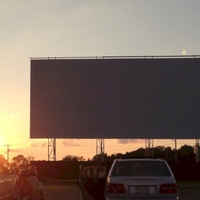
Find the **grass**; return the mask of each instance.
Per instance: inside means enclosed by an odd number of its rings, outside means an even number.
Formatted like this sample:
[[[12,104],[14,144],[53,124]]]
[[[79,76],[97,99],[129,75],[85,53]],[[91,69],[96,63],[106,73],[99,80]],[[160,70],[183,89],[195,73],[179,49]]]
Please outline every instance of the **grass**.
[[[178,187],[184,189],[200,189],[200,181],[177,181]]]

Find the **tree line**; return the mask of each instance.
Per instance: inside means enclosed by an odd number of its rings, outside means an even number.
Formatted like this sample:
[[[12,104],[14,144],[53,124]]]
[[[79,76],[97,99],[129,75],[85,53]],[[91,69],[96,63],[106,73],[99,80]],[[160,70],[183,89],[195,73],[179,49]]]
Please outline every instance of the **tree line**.
[[[151,149],[151,156],[159,158],[162,158],[169,162],[177,161],[180,162],[196,162],[196,157],[195,148],[192,146],[188,145],[184,145],[179,148],[180,149],[175,150],[168,146],[169,147],[162,146],[158,146]],[[103,156],[103,159],[106,161],[113,161],[114,159],[126,157],[146,157],[146,149],[144,148],[137,148],[139,149],[129,152],[124,153],[126,154],[120,153],[118,153],[109,155],[106,153],[105,153],[102,155],[94,155],[92,159],[89,160],[94,161],[100,160]],[[85,160],[83,156],[77,156],[67,155],[61,160],[66,161],[83,161]]]
[[[165,159],[167,161],[171,162],[175,161],[182,162],[196,162],[197,155],[196,154],[195,147],[188,145],[183,145],[178,149],[176,150],[168,146],[169,147],[162,146],[158,146],[151,149],[152,154],[151,156]],[[128,157],[146,157],[146,149],[144,148],[139,148],[136,150],[134,150],[130,152],[123,153],[119,153],[108,155],[109,154],[105,153],[102,155],[95,155],[90,159],[87,161],[95,161],[99,160],[103,158],[106,161],[112,161],[117,158]],[[64,161],[86,161],[84,157],[84,156],[67,155],[61,160]],[[8,165],[8,161],[4,158],[4,156],[0,154],[0,163],[4,165]],[[35,160],[34,157],[30,157],[25,158],[30,161]],[[14,157],[12,162],[16,162],[16,157]],[[199,151],[198,150],[198,155],[200,155]]]

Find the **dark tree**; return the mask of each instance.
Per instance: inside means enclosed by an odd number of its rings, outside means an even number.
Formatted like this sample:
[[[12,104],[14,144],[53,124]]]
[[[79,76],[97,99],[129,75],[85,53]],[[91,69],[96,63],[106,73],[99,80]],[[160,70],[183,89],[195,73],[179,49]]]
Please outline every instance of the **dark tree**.
[[[84,161],[85,160],[83,156],[77,156],[67,155],[61,160],[64,161]]]
[[[195,162],[195,158],[194,147],[188,145],[184,145],[179,149],[178,150],[178,161],[191,162]]]

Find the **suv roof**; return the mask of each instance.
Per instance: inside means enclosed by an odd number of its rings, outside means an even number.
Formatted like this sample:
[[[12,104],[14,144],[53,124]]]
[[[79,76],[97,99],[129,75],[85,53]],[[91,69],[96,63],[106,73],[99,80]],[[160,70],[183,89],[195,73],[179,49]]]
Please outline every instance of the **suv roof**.
[[[137,160],[140,161],[138,160],[143,161],[141,160],[149,161],[147,160],[152,161],[164,161],[164,159],[159,158],[145,157],[136,157],[132,158],[128,157],[125,157],[116,159],[114,160],[118,161],[126,161],[131,160],[129,161],[133,160]]]

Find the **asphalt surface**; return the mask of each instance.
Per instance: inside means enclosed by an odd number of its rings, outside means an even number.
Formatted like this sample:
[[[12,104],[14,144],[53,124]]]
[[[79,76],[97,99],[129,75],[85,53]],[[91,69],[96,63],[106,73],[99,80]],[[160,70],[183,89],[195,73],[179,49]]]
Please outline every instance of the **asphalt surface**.
[[[48,181],[48,183],[45,183],[43,186],[45,194],[46,200],[82,200],[82,196],[79,189],[76,184],[76,181]],[[191,182],[192,183],[188,182],[190,183],[179,184],[179,200],[200,200],[200,182],[197,183]],[[88,200],[92,200],[91,198]]]
[[[76,184],[76,181],[48,181],[48,183],[44,183],[43,186],[45,198],[47,200],[82,200],[82,197],[79,189]]]

